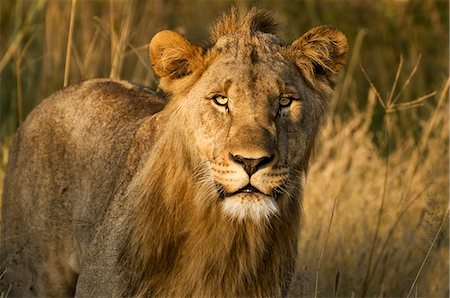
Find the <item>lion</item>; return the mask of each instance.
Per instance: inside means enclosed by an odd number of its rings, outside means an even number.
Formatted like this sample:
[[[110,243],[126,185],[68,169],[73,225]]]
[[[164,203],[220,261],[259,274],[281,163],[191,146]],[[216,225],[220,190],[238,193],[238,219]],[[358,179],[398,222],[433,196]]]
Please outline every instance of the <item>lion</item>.
[[[302,182],[320,125],[339,72],[345,63],[348,47],[344,34],[330,26],[315,27],[288,45],[276,35],[277,21],[269,12],[253,8],[245,15],[234,10],[222,16],[211,29],[211,44],[205,48],[195,45],[176,32],[167,30],[157,33],[148,46],[153,70],[160,80],[158,92],[128,82],[110,79],[94,79],[60,91],[41,102],[29,115],[18,131],[13,143],[5,179],[2,214],[2,260],[8,263],[1,287],[11,296],[66,296],[93,297],[116,296],[277,297],[286,295],[295,266],[301,215]]]

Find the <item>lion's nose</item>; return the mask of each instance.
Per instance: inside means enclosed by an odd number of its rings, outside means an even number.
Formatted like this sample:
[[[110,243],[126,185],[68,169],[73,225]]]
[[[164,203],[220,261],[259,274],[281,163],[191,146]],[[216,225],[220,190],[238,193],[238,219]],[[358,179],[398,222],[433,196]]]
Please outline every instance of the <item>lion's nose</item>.
[[[250,176],[263,166],[269,163],[273,160],[274,156],[266,156],[259,158],[248,158],[238,155],[229,154],[231,155],[231,159],[240,164],[241,164],[249,176]]]

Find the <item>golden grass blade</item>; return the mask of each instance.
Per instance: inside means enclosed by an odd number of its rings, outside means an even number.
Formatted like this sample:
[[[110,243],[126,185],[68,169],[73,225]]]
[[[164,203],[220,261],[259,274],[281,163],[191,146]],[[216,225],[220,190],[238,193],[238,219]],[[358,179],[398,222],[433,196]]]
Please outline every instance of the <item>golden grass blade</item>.
[[[139,54],[139,50],[144,48],[147,49],[148,47],[148,45],[144,45],[136,48],[132,44],[128,43],[127,44],[135,54],[138,58],[138,59],[146,69],[150,72],[152,72],[152,71],[151,67],[150,67],[148,62]]]
[[[430,133],[434,125],[434,120],[439,112],[441,107],[443,103],[449,87],[450,77],[446,82],[442,91],[439,101],[431,118],[430,122],[422,136],[420,144],[417,152],[419,153],[415,155],[414,167],[413,173],[407,184],[406,191],[402,195],[402,197],[406,197],[410,195],[411,186],[414,180],[415,175],[417,172],[421,154],[427,142]],[[369,276],[369,278],[374,274],[377,266],[382,255],[386,249],[388,243],[393,235],[394,231],[400,222],[401,219],[415,202],[419,199],[419,194],[426,190],[425,189],[416,194],[415,198],[411,199],[407,202],[407,206],[402,209],[399,213],[394,224],[390,229],[386,238],[384,242],[380,253],[375,263]],[[428,94],[431,96],[436,94],[436,92]]]
[[[444,225],[447,221],[449,216],[449,208],[447,208],[447,210],[444,216],[441,224],[426,254],[419,268],[414,280],[406,297],[409,298],[411,295],[415,287],[423,269],[430,255],[431,251],[433,248],[442,231]]]
[[[125,51],[124,56],[125,57],[127,57],[133,54],[135,54],[139,52],[140,51],[145,51],[147,57],[148,51],[148,44],[144,44],[136,47],[131,44],[131,43],[127,41],[127,46],[131,47],[130,48],[129,50]]]
[[[120,78],[120,75],[122,71],[123,65],[124,53],[126,49],[127,41],[129,34],[131,26],[132,12],[132,7],[131,2],[126,2],[130,5],[127,6],[126,16],[126,20],[122,20],[121,29],[120,35],[118,43],[119,50],[116,53],[116,60],[117,58],[115,74],[117,78]]]
[[[391,106],[394,93],[396,88],[398,84],[400,74],[402,70],[403,64],[403,57],[404,56],[400,55],[400,60],[395,77],[391,90],[388,95],[387,104],[388,108]]]
[[[17,115],[19,122],[19,124],[21,124],[23,120],[23,93],[22,86],[21,57],[20,53],[19,52],[16,56],[15,62],[16,78],[17,98]]]
[[[324,242],[322,246],[321,252],[316,270],[316,274],[315,287],[314,297],[317,298],[318,292],[319,277],[319,273],[327,242],[333,219],[339,196],[336,196],[332,207],[329,224],[328,227],[327,232],[325,236]]]
[[[110,12],[109,17],[110,15],[110,32],[111,52],[111,65],[110,78],[115,78],[116,76],[115,69],[116,71],[116,62],[117,48],[116,35],[114,27],[115,12],[114,1],[110,0],[109,4]]]
[[[369,84],[374,91],[377,99],[382,106],[385,111],[387,110],[386,105],[380,95],[377,89],[373,83],[370,79],[363,66],[360,63],[360,68],[365,76],[365,77],[369,83]]]
[[[0,61],[0,74],[4,68],[13,56],[19,47],[23,38],[25,34],[24,31],[22,31],[17,34],[14,40],[11,44],[6,52]]]
[[[36,35],[36,33],[33,33],[26,43],[23,48],[16,51],[15,60],[16,83],[17,93],[17,114],[19,125],[23,122],[24,117],[23,108],[23,94],[22,71],[22,61],[25,54],[29,48],[32,42]]]
[[[417,153],[413,156],[413,160],[411,163],[413,167],[411,176],[409,179],[406,190],[402,198],[408,197],[411,190],[411,186],[412,186],[419,167],[419,162],[428,141],[431,132],[434,127],[435,122],[438,114],[441,110],[443,104],[448,97],[448,93],[450,81],[450,76],[446,81],[440,95],[437,106],[436,106],[429,122],[423,133],[418,145]]]
[[[394,108],[394,110],[399,110],[397,111],[405,110],[413,108],[420,106],[427,100],[431,98],[437,94],[437,91],[434,91],[415,100],[408,102],[397,104]]]
[[[87,69],[89,65],[93,62],[93,58],[94,50],[98,42],[100,34],[99,32],[99,28],[97,25],[95,28],[94,34],[90,42],[86,53],[83,62],[83,69]]]
[[[64,74],[64,81],[63,86],[65,87],[68,85],[69,81],[70,66],[71,58],[72,41],[73,37],[73,30],[75,17],[77,0],[72,0],[71,11],[69,25],[69,30],[67,46],[66,51],[65,67]]]
[[[435,121],[437,116],[445,101],[448,97],[448,93],[450,81],[450,76],[445,83],[443,88],[437,105],[434,111],[430,121],[426,129],[421,138],[419,146],[419,152],[423,152],[425,146],[428,141],[429,136],[434,126]]]
[[[387,236],[384,241],[382,245],[379,253],[371,269],[371,271],[368,278],[370,280],[373,276],[374,275],[379,263],[380,263],[381,258],[386,250],[389,243],[401,220],[407,213],[407,212],[420,197],[417,195],[418,196],[414,199],[409,201],[409,202],[402,210],[398,211],[396,216],[395,217],[396,219],[394,223],[390,228]]]
[[[405,89],[409,84],[412,78],[415,74],[421,61],[421,59],[422,55],[420,54],[413,68],[413,69],[405,82],[399,92],[394,99],[392,103],[394,105],[398,100],[400,96]]]
[[[84,76],[87,71],[84,69],[80,52],[76,44],[75,43],[72,47],[72,53],[75,64],[80,73],[82,78],[84,78]]]
[[[36,32],[34,32],[27,41],[22,49],[21,48],[20,54],[22,58],[23,58],[25,54],[28,50],[30,47],[32,42],[35,38],[36,36]]]
[[[371,280],[372,264],[373,259],[381,225],[381,221],[384,211],[384,207],[387,195],[387,189],[389,173],[389,162],[390,160],[389,155],[390,151],[389,146],[390,128],[388,115],[386,113],[385,117],[386,123],[386,137],[385,135],[386,143],[385,171],[383,185],[383,189],[381,201],[377,217],[377,221],[373,238],[370,248],[366,274],[363,283],[362,288],[362,292],[361,296],[364,297],[366,294],[369,288]]]

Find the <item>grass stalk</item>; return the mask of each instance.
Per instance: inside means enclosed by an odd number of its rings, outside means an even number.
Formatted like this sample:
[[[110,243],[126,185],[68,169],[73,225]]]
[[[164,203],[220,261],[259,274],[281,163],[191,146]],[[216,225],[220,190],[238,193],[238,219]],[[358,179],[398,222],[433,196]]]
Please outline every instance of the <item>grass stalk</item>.
[[[386,162],[385,167],[386,167],[384,179],[382,201],[379,208],[375,233],[369,253],[367,269],[362,287],[361,296],[365,296],[369,288],[371,281],[379,262],[389,240],[393,233],[393,228],[389,231],[388,236],[384,242],[380,254],[376,259],[376,261],[372,267],[372,262],[381,222],[381,217],[383,212],[385,201],[389,162],[390,151],[389,149],[390,129],[389,114],[393,112],[416,107],[421,105],[428,99],[435,95],[438,92],[432,92],[417,99],[404,103],[396,104],[397,101],[400,94],[409,83],[412,77],[417,70],[420,59],[420,56],[407,80],[401,88],[398,95],[394,97],[403,64],[403,59],[401,55],[399,64],[391,90],[388,94],[386,101],[382,98],[362,66],[361,68],[376,96],[385,113],[386,129],[386,133],[385,137],[386,141]],[[426,144],[427,136],[431,130],[432,125],[431,125],[429,125],[422,136],[421,144]],[[415,175],[419,163],[419,159],[416,159],[414,163],[416,165],[412,175]],[[395,228],[401,220],[402,212],[394,224]],[[406,189],[408,194],[409,193],[413,179],[412,178]],[[423,148],[419,147],[419,153],[415,156],[418,158],[421,154]],[[433,124],[436,113],[436,110],[435,110],[430,124]],[[448,88],[448,80],[447,83],[442,94],[444,94]],[[442,101],[442,96],[436,109],[438,109]]]
[[[76,10],[76,6],[77,0],[72,0],[71,5],[71,9],[69,25],[69,31],[67,44],[66,53],[65,65],[64,74],[64,81],[63,86],[65,87],[68,85],[69,81],[70,68],[71,58],[71,53],[73,37],[74,22],[75,18]]]
[[[83,67],[84,73],[88,72],[89,67],[94,61],[94,51],[99,39],[100,34],[99,29],[98,27],[95,27],[94,35],[89,43],[86,53],[83,60]]]
[[[29,47],[30,47],[31,43],[36,35],[37,34],[33,34],[26,43],[24,47],[22,49],[18,49],[15,56],[15,69],[16,77],[17,99],[17,118],[20,125],[23,121],[24,119],[23,102],[23,93],[22,70],[22,64],[23,58]]]
[[[368,280],[372,277],[375,272],[380,260],[386,249],[389,242],[393,235],[395,230],[403,217],[413,204],[419,197],[420,194],[424,192],[424,190],[418,192],[415,199],[414,198],[410,199],[407,205],[402,208],[398,214],[394,223],[389,230],[386,237],[379,254],[369,275]],[[437,111],[440,107],[439,103],[434,112],[426,131],[423,133],[425,134],[430,132],[434,122],[435,116]],[[444,87],[439,102],[442,102],[442,95],[447,93],[448,87],[448,80],[447,83]],[[424,135],[422,138],[423,140],[428,139],[429,136]],[[407,187],[408,193],[411,186],[410,182]],[[416,165],[420,164],[417,160]],[[438,92],[433,92],[434,95]]]
[[[400,103],[396,105],[389,110],[389,113],[405,110],[417,107],[421,105],[427,100],[431,98],[437,94],[437,91],[434,91],[430,93],[420,97],[414,100],[403,103]]]
[[[383,189],[381,201],[377,216],[377,221],[373,238],[370,248],[368,260],[367,268],[364,280],[362,286],[362,290],[361,295],[363,298],[366,294],[369,288],[371,280],[372,262],[376,246],[378,241],[379,233],[381,225],[381,220],[384,212],[384,208],[387,194],[387,189],[389,173],[389,155],[390,151],[389,146],[389,139],[390,135],[389,130],[390,125],[389,121],[388,114],[385,114],[386,128],[386,149],[385,166],[385,170],[383,184]]]
[[[8,48],[8,49],[0,61],[0,73],[2,72],[4,68],[13,56],[14,54],[20,46],[22,40],[25,35],[25,31],[20,31],[22,32],[18,32],[13,41]]]
[[[337,203],[339,196],[336,196],[332,207],[329,223],[322,247],[318,263],[315,272],[316,275],[315,280],[315,286],[314,297],[317,298],[318,296],[319,275],[319,273],[323,258],[327,242],[333,219]]]
[[[398,100],[400,97],[400,96],[409,84],[411,80],[415,74],[421,61],[422,55],[420,54],[413,68],[413,69],[408,77],[402,87],[399,91],[395,97],[392,101],[392,105],[395,105]]]
[[[382,107],[386,112],[387,108],[387,107],[383,99],[380,95],[377,89],[370,78],[369,77],[364,67],[360,63],[360,68],[369,84],[375,95],[378,101]]]
[[[122,70],[124,54],[126,47],[131,25],[132,13],[132,2],[126,2],[127,5],[125,13],[125,17],[121,21],[121,27],[120,34],[117,39],[117,37],[115,32],[111,32],[112,37],[111,41],[114,37],[115,50],[114,48],[114,55],[112,63],[110,77],[118,79]],[[115,30],[112,28],[113,31]]]
[[[438,103],[434,111],[430,121],[423,133],[419,143],[418,152],[419,150],[420,155],[422,154],[425,148],[429,138],[432,130],[433,130],[436,119],[438,114],[444,103],[447,98],[448,100],[448,93],[450,82],[450,76],[445,82],[443,87],[439,98]]]
[[[368,277],[369,281],[372,278],[375,273],[379,263],[380,263],[381,258],[386,250],[390,241],[394,234],[401,220],[407,213],[407,212],[416,200],[411,200],[408,205],[404,206],[402,210],[401,209],[395,217],[395,221],[394,224],[390,227],[389,231],[382,245],[379,253],[372,267]]]
[[[444,84],[438,102],[437,106],[436,106],[428,124],[423,132],[415,155],[413,155],[413,160],[411,163],[413,166],[412,173],[407,183],[406,191],[403,194],[401,199],[408,197],[411,191],[412,186],[418,171],[420,164],[420,160],[428,142],[430,135],[435,123],[437,116],[441,111],[440,111],[445,101],[448,97],[448,93],[450,81],[450,76]]]
[[[142,46],[137,47],[137,48],[132,45],[131,43],[127,43],[131,50],[126,53],[125,55],[131,54],[130,53],[130,51],[132,51],[136,56],[141,64],[147,71],[151,73],[152,71],[152,69],[148,62],[148,57],[147,52],[148,46],[147,44]],[[141,56],[144,56],[139,53],[140,50],[144,50],[146,55],[143,57]]]
[[[396,87],[397,87],[401,71],[402,71],[403,63],[403,57],[404,56],[400,55],[400,60],[395,77],[394,82],[392,85],[391,91],[388,93],[387,100],[387,104],[386,104],[389,108],[393,103],[393,99]]]
[[[417,272],[413,282],[407,295],[407,298],[411,297],[411,295],[414,289],[426,263],[437,240],[448,218],[449,214],[449,208],[447,208],[446,212],[439,227],[433,240],[421,264]]]
[[[115,11],[114,0],[110,0],[109,2],[110,14],[109,13],[110,21],[110,28],[111,58],[111,63],[110,78],[116,78],[117,76],[116,72],[117,66],[117,59],[116,57],[118,49],[117,48],[117,39],[114,25],[115,15]]]
[[[385,150],[385,171],[384,175],[382,196],[380,206],[378,210],[376,227],[370,248],[366,273],[362,285],[361,296],[364,297],[369,289],[371,281],[372,273],[375,269],[372,269],[372,263],[378,240],[381,224],[381,220],[384,212],[384,208],[387,194],[388,179],[389,175],[390,147],[390,129],[391,125],[389,115],[389,111],[391,107],[393,95],[397,86],[403,64],[403,59],[400,55],[400,60],[391,90],[388,95],[386,100],[382,99],[378,91],[361,65],[361,68],[377,98],[384,110],[385,132],[386,149]]]
[[[16,80],[17,96],[17,115],[19,123],[20,124],[22,123],[23,119],[23,93],[22,82],[21,61],[21,55],[22,54],[18,53],[16,54],[15,63]]]

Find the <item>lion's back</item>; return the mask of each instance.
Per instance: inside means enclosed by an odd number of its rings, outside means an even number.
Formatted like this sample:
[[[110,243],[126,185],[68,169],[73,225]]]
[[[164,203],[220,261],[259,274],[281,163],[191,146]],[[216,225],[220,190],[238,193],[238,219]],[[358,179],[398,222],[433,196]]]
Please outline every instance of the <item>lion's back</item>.
[[[126,82],[104,79],[96,79],[61,91],[46,99],[30,114],[17,133],[11,149],[10,160],[5,178],[2,212],[2,258],[6,257],[8,262],[4,287],[8,288],[10,282],[14,282],[12,294],[28,294],[31,277],[31,272],[44,272],[39,277],[41,289],[30,289],[34,292],[48,289],[50,293],[61,295],[61,288],[55,281],[54,275],[60,276],[59,284],[68,284],[74,282],[81,258],[93,235],[95,227],[102,219],[110,200],[118,189],[118,180],[123,168],[136,131],[146,118],[163,109],[165,102],[153,92]],[[46,266],[53,268],[60,268],[61,272],[47,271]],[[54,266],[62,262],[66,266]]]

